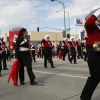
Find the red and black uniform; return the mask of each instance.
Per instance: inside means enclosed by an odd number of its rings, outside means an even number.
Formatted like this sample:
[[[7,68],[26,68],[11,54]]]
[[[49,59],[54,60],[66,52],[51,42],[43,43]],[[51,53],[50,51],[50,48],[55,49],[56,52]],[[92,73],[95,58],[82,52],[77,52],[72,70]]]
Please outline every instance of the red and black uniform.
[[[9,69],[7,68],[6,59],[6,45],[5,41],[3,41],[1,42],[2,46],[2,55],[3,65],[3,69],[5,70]]]
[[[88,40],[89,40],[88,43],[91,47],[89,51],[88,58],[88,65],[90,73],[91,76],[88,78],[85,86],[82,92],[81,97],[82,100],[91,100],[91,98],[93,93],[100,81],[100,52],[95,52],[92,47],[92,45],[93,45],[95,41],[99,41],[100,43],[100,28],[99,24],[98,26],[96,22],[97,18],[93,15],[86,21],[85,26],[87,32]]]
[[[78,41],[76,41],[76,43],[78,54],[77,58],[80,59],[80,56],[82,60],[83,59],[82,52],[82,48],[81,47],[82,43]]]
[[[44,46],[43,43],[41,47],[42,51],[42,58],[43,60],[44,52]]]
[[[41,45],[39,45],[38,48],[39,52],[38,50],[39,55],[38,55],[41,59],[41,51],[42,53],[41,49]]]
[[[69,46],[68,42],[63,40],[63,42],[62,40],[64,48],[63,51],[63,61],[65,61],[66,54],[68,53],[68,46]]]
[[[14,54],[13,56],[13,52],[14,50],[16,54],[16,40],[14,38],[13,42],[12,42],[10,47],[11,51],[11,58],[13,58]]]
[[[7,45],[6,50],[7,48],[6,52],[7,50],[7,61],[9,58],[9,62],[11,60],[10,53],[10,46]]]
[[[57,51],[57,56],[58,54],[61,49],[61,43],[57,43],[56,45]]]
[[[32,55],[34,62],[36,62],[35,53],[35,45],[32,45],[31,47]]]
[[[89,51],[91,49],[91,45],[89,45],[89,41],[91,41],[87,38],[89,37],[85,37],[84,39],[86,44],[86,52],[84,52],[85,57],[84,58],[84,59],[86,62],[88,57]]]
[[[52,47],[52,43],[49,39],[48,41],[43,38],[42,41],[42,42],[44,45],[44,67],[47,68],[47,61],[48,59],[51,65],[51,68],[54,68],[53,64],[52,55],[52,51],[53,45]]]
[[[55,47],[53,42],[52,45],[52,55],[54,59],[55,53]]]
[[[73,59],[74,60],[74,64],[76,64],[76,42],[74,41],[69,41],[70,50],[72,58],[71,56],[70,60],[71,64]]]

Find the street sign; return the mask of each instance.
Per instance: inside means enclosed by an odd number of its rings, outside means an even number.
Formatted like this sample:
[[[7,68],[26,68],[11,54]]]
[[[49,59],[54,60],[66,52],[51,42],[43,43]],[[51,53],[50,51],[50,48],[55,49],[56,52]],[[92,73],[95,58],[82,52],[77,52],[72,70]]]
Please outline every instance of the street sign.
[[[67,28],[67,31],[70,31],[71,29],[72,28]]]
[[[85,20],[82,18],[75,18],[74,21],[75,26],[84,26]]]

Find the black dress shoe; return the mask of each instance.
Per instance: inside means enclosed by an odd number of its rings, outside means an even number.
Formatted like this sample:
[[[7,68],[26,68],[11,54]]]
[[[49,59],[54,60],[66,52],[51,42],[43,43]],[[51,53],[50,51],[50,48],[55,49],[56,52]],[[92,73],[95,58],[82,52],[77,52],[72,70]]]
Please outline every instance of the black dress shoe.
[[[39,83],[37,82],[34,81],[30,82],[30,85],[35,85]]]
[[[25,83],[24,82],[20,82],[20,85],[25,85]]]
[[[44,66],[44,68],[49,68],[46,66]]]
[[[4,68],[3,70],[8,70],[8,68]]]
[[[53,66],[51,66],[51,68],[56,68]]]
[[[0,76],[1,77],[2,77],[1,73]]]
[[[78,63],[73,63],[76,64]]]
[[[72,64],[72,63],[71,59],[69,62]]]

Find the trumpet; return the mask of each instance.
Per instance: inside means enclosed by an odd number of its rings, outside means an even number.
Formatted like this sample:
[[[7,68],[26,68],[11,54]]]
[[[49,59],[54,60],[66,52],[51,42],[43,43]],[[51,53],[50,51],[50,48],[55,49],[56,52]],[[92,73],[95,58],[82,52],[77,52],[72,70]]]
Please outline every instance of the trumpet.
[[[100,42],[99,41],[95,41],[93,45],[93,50],[97,52],[100,52]]]

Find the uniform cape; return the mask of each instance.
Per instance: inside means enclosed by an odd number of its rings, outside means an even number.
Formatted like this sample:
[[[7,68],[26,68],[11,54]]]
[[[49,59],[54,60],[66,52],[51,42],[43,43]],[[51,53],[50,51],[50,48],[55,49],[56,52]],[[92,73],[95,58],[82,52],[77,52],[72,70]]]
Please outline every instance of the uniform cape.
[[[14,64],[12,65],[10,73],[8,77],[8,84],[11,78],[12,78],[13,84],[13,85],[17,86],[18,84],[18,73],[20,69],[20,65],[18,60],[16,60],[12,63]]]

